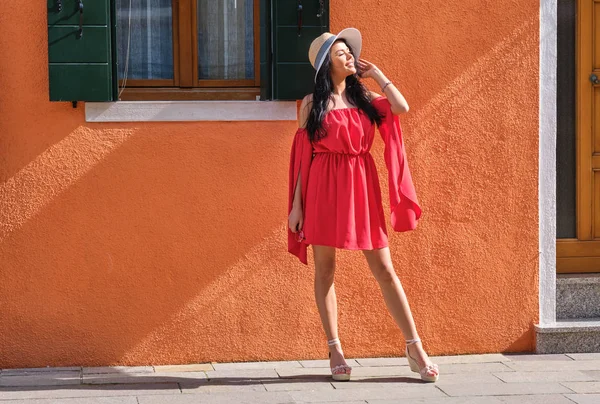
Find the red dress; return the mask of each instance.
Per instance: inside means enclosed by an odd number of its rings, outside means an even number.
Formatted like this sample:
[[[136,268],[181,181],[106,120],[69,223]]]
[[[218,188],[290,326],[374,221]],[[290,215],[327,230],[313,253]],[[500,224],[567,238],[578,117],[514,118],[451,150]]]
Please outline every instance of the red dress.
[[[306,129],[301,128],[296,131],[291,151],[288,214],[291,210],[297,178],[300,173],[302,197],[304,240],[298,241],[297,235],[288,230],[288,250],[307,265],[307,246],[311,244],[354,250],[369,250],[386,247],[388,243],[387,233],[376,166],[370,151],[374,140],[375,126],[363,112],[356,108],[333,109],[325,116],[324,125],[327,135],[312,145]],[[406,158],[398,117],[391,113],[391,105],[386,97],[378,97],[371,102],[383,116],[379,130],[385,144],[384,157],[388,171],[391,223],[395,231],[406,231],[414,229],[421,214]]]

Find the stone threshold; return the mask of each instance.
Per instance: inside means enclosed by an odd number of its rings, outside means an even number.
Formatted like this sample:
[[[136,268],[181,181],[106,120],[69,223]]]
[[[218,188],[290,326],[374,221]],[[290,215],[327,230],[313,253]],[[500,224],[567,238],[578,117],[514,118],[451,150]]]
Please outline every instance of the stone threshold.
[[[575,319],[559,320],[554,323],[545,325],[536,325],[536,353],[541,354],[578,353],[585,353],[600,352],[600,318],[592,318],[588,319]]]
[[[535,328],[538,333],[553,333],[576,332],[600,332],[600,318],[593,318],[589,319],[565,319],[557,321],[553,324],[545,325],[536,325]]]
[[[587,274],[557,274],[557,283],[562,284],[600,284],[600,274],[594,273]]]

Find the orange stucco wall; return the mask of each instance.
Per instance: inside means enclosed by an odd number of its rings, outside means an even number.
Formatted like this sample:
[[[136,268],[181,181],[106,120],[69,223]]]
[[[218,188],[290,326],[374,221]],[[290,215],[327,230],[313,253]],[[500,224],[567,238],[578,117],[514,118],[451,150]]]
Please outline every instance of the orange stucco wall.
[[[0,367],[184,363],[212,361],[325,358],[326,346],[312,294],[312,271],[286,253],[287,159],[296,122],[88,124],[84,119],[84,109],[47,101],[46,6],[39,0],[24,19],[20,2],[6,2],[0,20]],[[410,2],[353,0],[332,2],[332,30],[354,25],[364,33],[364,57],[376,63],[404,91],[412,111],[402,118],[411,167],[424,214],[418,229],[410,234],[391,234],[392,255],[429,353],[440,354],[533,350],[538,308],[538,3],[506,0],[485,3],[478,0]],[[337,284],[340,308],[340,333],[347,356],[399,355],[402,351],[402,336],[386,311],[378,289],[360,253],[342,252],[338,257]],[[379,137],[374,151],[380,170],[385,170]]]

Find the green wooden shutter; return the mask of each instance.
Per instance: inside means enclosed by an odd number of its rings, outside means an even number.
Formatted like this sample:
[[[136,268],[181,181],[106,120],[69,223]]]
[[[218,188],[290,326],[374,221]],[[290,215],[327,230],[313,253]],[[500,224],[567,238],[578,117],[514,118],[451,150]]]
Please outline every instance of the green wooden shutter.
[[[329,0],[323,1],[323,9],[322,16],[318,16],[321,10],[321,2],[317,0],[273,0],[273,90],[275,99],[284,100],[291,100],[302,99],[306,94],[314,92],[314,76],[315,72],[308,59],[308,52],[310,44],[313,40],[324,32],[329,31]],[[302,5],[302,29],[298,29],[298,5]]]
[[[48,45],[49,67],[49,92],[51,101],[110,101],[115,100],[116,90],[115,59],[113,50],[114,18],[114,3],[110,0],[47,0],[48,10]],[[83,4],[83,14],[81,18],[80,5]],[[80,20],[82,30],[80,35]]]

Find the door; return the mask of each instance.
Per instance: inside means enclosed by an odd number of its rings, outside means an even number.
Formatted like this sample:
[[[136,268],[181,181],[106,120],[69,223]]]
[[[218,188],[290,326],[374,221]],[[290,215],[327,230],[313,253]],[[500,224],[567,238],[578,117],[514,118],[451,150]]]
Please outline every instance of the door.
[[[600,272],[600,0],[578,0],[577,17],[577,71],[576,88],[577,92],[576,151],[576,239],[558,239],[557,244],[557,268],[559,273],[590,272]]]

